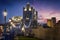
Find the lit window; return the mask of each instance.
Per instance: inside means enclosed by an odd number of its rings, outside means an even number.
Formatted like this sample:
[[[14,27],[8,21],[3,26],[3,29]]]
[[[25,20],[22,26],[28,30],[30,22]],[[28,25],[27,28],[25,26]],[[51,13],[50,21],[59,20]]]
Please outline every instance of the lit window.
[[[28,20],[29,20],[29,18],[25,18]]]
[[[29,8],[29,11],[31,11],[31,8]]]
[[[13,20],[9,19],[9,23],[10,22]]]
[[[36,11],[34,13],[36,16]]]
[[[25,32],[25,28],[23,27],[22,26],[22,31]]]
[[[27,11],[26,7],[24,10],[25,11]]]
[[[20,20],[19,18],[18,20]]]

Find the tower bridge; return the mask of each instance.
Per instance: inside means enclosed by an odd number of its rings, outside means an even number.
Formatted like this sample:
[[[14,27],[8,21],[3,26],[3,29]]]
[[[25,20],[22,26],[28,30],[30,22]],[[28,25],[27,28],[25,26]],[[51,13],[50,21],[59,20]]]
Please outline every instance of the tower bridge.
[[[31,31],[30,27],[31,28],[36,28],[37,26],[38,13],[33,7],[32,8],[28,2],[26,6],[27,7],[23,7],[23,17],[21,16],[13,16],[10,20],[9,18],[9,23],[11,30],[12,28],[16,28],[17,29],[14,31],[18,32],[16,30],[21,30],[22,32]]]
[[[23,15],[24,25],[29,28],[30,27],[37,27],[37,22],[38,14],[36,10],[32,7],[31,7],[29,3],[27,3],[26,7],[23,7]]]
[[[27,28],[33,27],[31,28],[37,27],[37,25],[38,13],[34,8],[30,6],[30,3],[27,3],[25,7],[23,7],[23,17],[19,16],[15,16],[11,18],[12,21],[14,25],[11,26],[18,25],[20,25],[22,27],[21,25],[25,25],[23,26]]]

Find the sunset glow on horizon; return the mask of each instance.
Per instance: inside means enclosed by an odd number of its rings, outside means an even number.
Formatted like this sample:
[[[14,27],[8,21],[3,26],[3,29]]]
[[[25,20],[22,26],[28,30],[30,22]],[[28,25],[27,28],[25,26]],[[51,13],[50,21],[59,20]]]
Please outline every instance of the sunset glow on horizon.
[[[3,22],[2,19],[3,21],[2,17],[3,19],[2,13],[5,8],[6,8],[8,13],[7,18],[7,22],[8,20],[8,19],[13,17],[14,16],[23,16],[23,7],[26,6],[27,2],[29,2],[32,7],[37,10],[38,14],[38,21],[41,22],[46,22],[47,19],[51,19],[51,17],[56,17],[57,21],[60,20],[60,1],[58,0],[14,0],[16,1],[12,0],[7,1],[9,0],[0,0],[0,10],[1,16],[0,14],[1,18],[0,16],[1,20],[0,18],[1,22]]]
[[[38,21],[39,21],[43,20],[41,21],[46,22],[45,20],[50,19],[53,17],[56,17],[57,22],[59,19],[60,21],[60,12],[59,12],[52,10],[48,10],[50,11],[46,10],[42,9],[43,10],[38,11]]]

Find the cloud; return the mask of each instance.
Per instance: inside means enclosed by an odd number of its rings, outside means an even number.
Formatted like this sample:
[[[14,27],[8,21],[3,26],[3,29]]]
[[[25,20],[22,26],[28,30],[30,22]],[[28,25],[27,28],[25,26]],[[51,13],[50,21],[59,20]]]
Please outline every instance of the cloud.
[[[38,21],[44,22],[45,21],[48,19],[51,19],[52,17],[56,17],[57,20],[60,20],[60,12],[56,10],[48,9],[50,10],[46,9],[40,9],[42,10],[38,11],[38,17],[40,20]],[[41,21],[41,20],[42,20],[43,21]]]

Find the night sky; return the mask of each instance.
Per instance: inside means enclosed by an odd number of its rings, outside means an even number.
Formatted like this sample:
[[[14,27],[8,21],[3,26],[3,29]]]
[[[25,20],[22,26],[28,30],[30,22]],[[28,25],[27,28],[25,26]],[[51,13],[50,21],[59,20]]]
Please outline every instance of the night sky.
[[[27,5],[26,4],[28,1],[32,7],[33,6],[36,11],[37,9],[38,13],[38,22],[42,22],[46,21],[47,18],[51,19],[49,18],[54,17],[56,17],[58,21],[60,18],[60,1],[58,0],[0,0],[0,23],[4,23],[4,21],[2,13],[6,7],[8,13],[7,18],[7,22],[8,20],[8,19],[14,16],[22,16],[23,14],[23,7]]]

